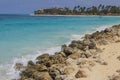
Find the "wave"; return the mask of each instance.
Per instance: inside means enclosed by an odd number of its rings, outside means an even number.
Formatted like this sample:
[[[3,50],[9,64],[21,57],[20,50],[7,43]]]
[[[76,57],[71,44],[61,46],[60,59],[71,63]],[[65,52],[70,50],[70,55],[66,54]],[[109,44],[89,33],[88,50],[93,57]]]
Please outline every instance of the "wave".
[[[34,53],[34,55],[29,55],[23,56],[19,58],[14,58],[14,59],[11,64],[1,65],[0,66],[0,71],[4,70],[3,71],[3,72],[0,73],[0,78],[3,80],[9,80],[16,79],[20,78],[19,73],[21,72],[19,71],[14,69],[15,64],[17,63],[21,63],[25,66],[26,66],[28,61],[31,60],[35,63],[36,61],[36,57],[44,53],[48,53],[52,55],[53,54],[56,52],[60,51],[61,49],[61,47],[59,46],[55,47],[54,47],[46,49],[41,51],[39,50]]]
[[[14,59],[11,64],[1,65],[0,66],[0,71],[3,71],[3,75],[1,72],[0,74],[0,78],[3,80],[7,80],[16,79],[20,77],[19,74],[21,72],[14,69],[14,65],[17,63],[21,63],[25,66],[26,66],[28,61],[31,60],[34,62],[36,62],[36,57],[44,53],[48,53],[52,55],[53,54],[56,52],[59,52],[61,50],[61,46],[55,46],[57,47],[53,47],[43,50],[39,51],[41,50],[39,50],[34,53],[34,55],[30,54],[32,55],[21,56],[23,57],[18,58],[14,58]],[[105,29],[106,28],[113,26],[111,25],[103,25],[105,26],[101,26],[97,28],[93,28],[93,31],[87,31],[83,34],[80,35],[76,34],[72,34],[71,37],[70,41],[65,43],[65,44],[69,45],[70,44],[72,40],[82,40],[82,36],[83,38],[84,34],[89,33],[90,34],[96,31],[100,31]]]

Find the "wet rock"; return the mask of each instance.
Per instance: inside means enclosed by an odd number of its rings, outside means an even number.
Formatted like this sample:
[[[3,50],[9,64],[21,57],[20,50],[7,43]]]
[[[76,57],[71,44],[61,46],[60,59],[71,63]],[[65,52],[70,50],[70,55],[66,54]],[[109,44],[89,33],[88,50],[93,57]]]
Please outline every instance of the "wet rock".
[[[76,78],[86,78],[87,76],[88,75],[84,72],[86,71],[79,70],[75,75]]]
[[[34,62],[30,60],[29,62],[28,60],[28,65],[29,65],[33,66],[34,64]]]
[[[22,63],[16,63],[14,67],[16,70],[19,70],[25,67],[23,65]]]

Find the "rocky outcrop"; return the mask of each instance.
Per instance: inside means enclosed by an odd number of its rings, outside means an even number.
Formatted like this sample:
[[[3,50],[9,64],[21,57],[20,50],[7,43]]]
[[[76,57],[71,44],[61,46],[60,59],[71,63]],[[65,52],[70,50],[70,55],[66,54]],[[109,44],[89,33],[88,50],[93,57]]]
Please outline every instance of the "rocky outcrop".
[[[120,25],[116,25],[110,28],[106,28],[106,29],[99,32],[99,31],[94,32],[96,33],[91,34],[87,34],[85,35],[83,40],[79,41],[81,40],[76,41],[74,40],[68,45],[62,45],[61,50],[60,52],[56,52],[54,55],[50,55],[47,53],[41,55],[36,58],[36,63],[34,63],[31,61],[29,61],[27,66],[24,66],[24,68],[21,72],[20,75],[21,76],[20,80],[68,80],[73,79],[73,80],[81,78],[86,78],[87,76],[86,72],[80,69],[85,68],[86,68],[89,70],[91,70],[91,67],[95,66],[95,63],[99,63],[102,65],[107,65],[107,63],[103,60],[100,58],[99,53],[103,52],[101,51],[103,50],[98,47],[100,45],[106,45],[113,42],[117,42],[120,41],[119,39],[120,35]],[[23,65],[21,64],[17,64],[16,63],[15,68],[19,70],[22,68],[23,68]],[[67,79],[66,76],[68,75],[72,75],[72,77]],[[111,80],[119,80],[120,78],[118,77],[113,79]],[[119,57],[118,58],[119,60]]]

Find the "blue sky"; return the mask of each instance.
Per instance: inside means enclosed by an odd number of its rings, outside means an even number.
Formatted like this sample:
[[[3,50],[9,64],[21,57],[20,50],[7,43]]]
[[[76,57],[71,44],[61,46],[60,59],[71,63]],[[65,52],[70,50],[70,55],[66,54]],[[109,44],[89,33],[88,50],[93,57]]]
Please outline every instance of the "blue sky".
[[[59,7],[69,7],[71,8],[76,5],[87,6],[89,6],[101,4],[116,5],[120,6],[118,5],[120,5],[120,0],[0,0],[0,14],[6,13],[7,14],[11,13],[12,14],[28,14],[33,12],[33,11],[37,9],[43,8],[56,7],[54,6]]]

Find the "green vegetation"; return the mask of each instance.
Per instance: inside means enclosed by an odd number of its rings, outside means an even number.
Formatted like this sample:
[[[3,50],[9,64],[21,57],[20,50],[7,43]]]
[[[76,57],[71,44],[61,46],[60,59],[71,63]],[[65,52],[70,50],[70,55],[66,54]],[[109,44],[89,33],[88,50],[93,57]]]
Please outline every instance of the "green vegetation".
[[[72,9],[66,8],[68,7],[63,8],[59,8],[55,7],[55,8],[41,9],[34,12],[34,14],[39,14],[54,15],[120,15],[120,6],[118,6],[104,5],[100,4],[99,6],[85,7],[81,7],[80,5],[76,6]]]

